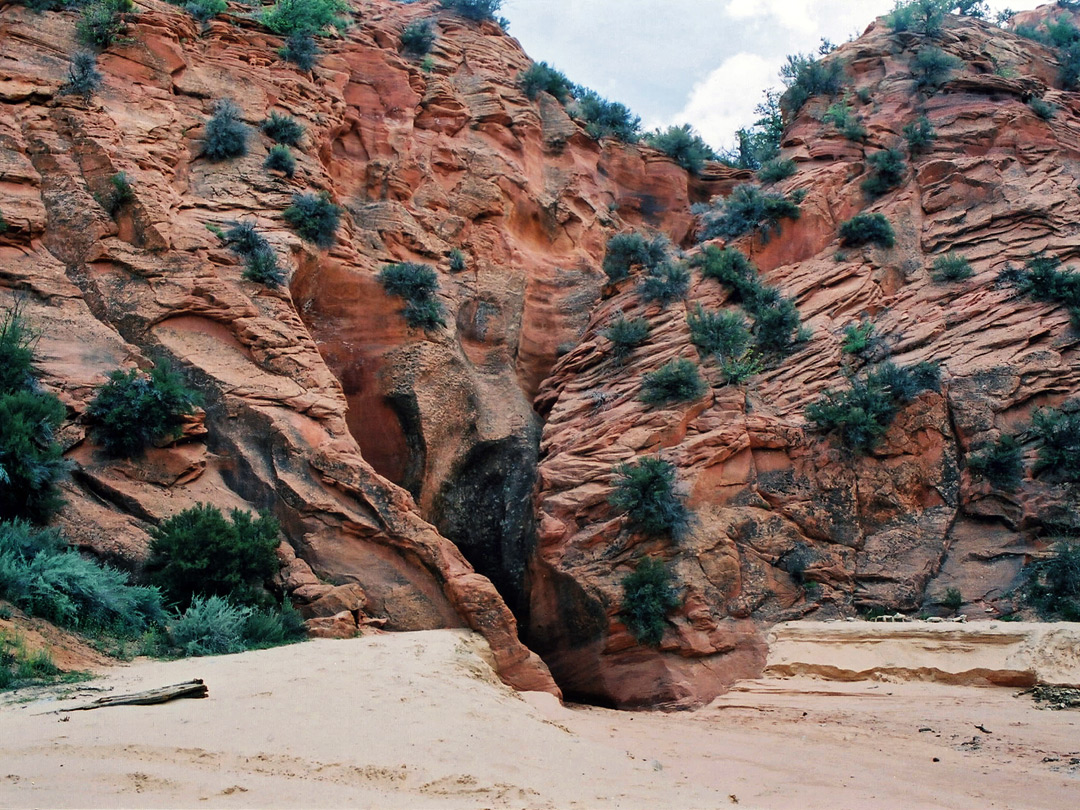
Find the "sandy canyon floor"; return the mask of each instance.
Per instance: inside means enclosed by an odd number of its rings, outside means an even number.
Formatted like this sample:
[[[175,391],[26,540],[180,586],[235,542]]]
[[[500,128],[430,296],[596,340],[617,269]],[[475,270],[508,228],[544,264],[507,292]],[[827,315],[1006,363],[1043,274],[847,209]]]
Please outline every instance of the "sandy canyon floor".
[[[1080,710],[1043,711],[1017,689],[874,681],[841,683],[803,678],[750,680],[696,713],[624,712],[559,704],[548,695],[515,693],[494,678],[480,637],[462,631],[437,631],[318,642],[238,655],[170,662],[144,661],[103,669],[99,678],[84,684],[4,695],[0,708],[0,807],[681,808],[950,808],[1031,810],[1080,807]],[[101,697],[177,683],[197,676],[206,680],[210,698],[157,705],[56,713]]]

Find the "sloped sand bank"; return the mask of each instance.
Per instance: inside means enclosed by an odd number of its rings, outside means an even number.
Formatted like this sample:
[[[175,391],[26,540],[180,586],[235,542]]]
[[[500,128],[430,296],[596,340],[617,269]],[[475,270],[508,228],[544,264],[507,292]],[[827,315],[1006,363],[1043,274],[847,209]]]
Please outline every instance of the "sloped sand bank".
[[[492,675],[482,639],[461,631],[438,631],[318,642],[240,655],[172,662],[141,662],[113,669],[62,700],[55,689],[35,701],[0,705],[0,807],[32,807],[682,808],[756,807],[763,808],[1061,808],[1075,806],[1080,795],[1080,712],[1041,711],[1014,689],[876,682],[837,683],[801,678],[747,681],[703,710],[673,714],[617,712],[589,707],[562,707],[547,695],[517,695]],[[88,702],[107,689],[116,694],[175,683],[199,676],[210,686],[210,699],[59,714],[48,712]]]

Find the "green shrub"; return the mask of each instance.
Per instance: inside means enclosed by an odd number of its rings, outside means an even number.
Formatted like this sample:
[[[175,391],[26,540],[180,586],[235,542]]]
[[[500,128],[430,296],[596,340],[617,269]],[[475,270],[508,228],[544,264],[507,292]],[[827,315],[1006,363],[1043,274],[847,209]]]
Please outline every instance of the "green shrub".
[[[401,49],[405,52],[417,56],[423,56],[429,53],[434,45],[437,36],[432,20],[423,20],[410,23],[404,27],[400,36]]]
[[[122,14],[133,10],[132,0],[95,0],[83,7],[76,28],[76,39],[85,46],[103,49],[108,48],[125,29],[125,25]]]
[[[246,621],[242,632],[246,649],[260,649],[287,644],[300,640],[306,636],[306,629],[301,616],[287,600],[281,610],[271,609],[257,609],[252,611]]]
[[[953,611],[957,611],[963,604],[963,597],[961,591],[957,588],[951,587],[946,590],[945,595],[941,603],[944,607]]]
[[[61,673],[52,658],[48,650],[44,647],[32,652],[27,649],[25,639],[18,633],[8,634],[0,629],[0,690],[52,683],[58,680],[85,680],[85,673]]]
[[[693,129],[689,123],[679,126],[671,126],[665,131],[658,130],[645,136],[645,143],[669,156],[680,166],[695,175],[700,175],[706,160],[717,160],[717,154]]]
[[[757,172],[757,176],[760,181],[764,183],[776,183],[794,175],[797,171],[797,166],[794,160],[775,158],[763,163]]]
[[[650,269],[637,285],[636,290],[641,301],[647,303],[657,302],[664,306],[677,299],[685,298],[689,289],[690,275],[686,265],[682,262],[666,261]]]
[[[169,636],[171,643],[182,651],[185,656],[200,656],[236,653],[244,650],[244,630],[252,614],[251,607],[231,604],[227,599],[218,596],[202,597],[196,595],[181,616],[169,625]]]
[[[799,342],[800,316],[793,300],[786,298],[779,298],[773,305],[756,308],[753,313],[755,319],[756,341],[758,349],[765,354],[782,355],[787,353]]]
[[[650,241],[638,233],[622,233],[612,236],[607,243],[605,257],[603,261],[603,268],[610,281],[616,282],[628,277],[632,267],[641,266],[650,271],[664,261],[667,255],[668,243],[664,237],[659,236]]]
[[[677,536],[687,525],[689,516],[682,499],[675,491],[676,471],[673,465],[657,457],[644,456],[635,463],[622,463],[615,468],[614,488],[609,497],[610,506],[626,514],[628,524],[633,531],[652,536]]]
[[[1033,414],[1030,431],[1040,442],[1037,462],[1035,466],[1036,473],[1048,469],[1056,479],[1072,482],[1080,482],[1080,412],[1067,412],[1052,408],[1039,408]]]
[[[870,155],[867,159],[870,169],[870,174],[861,184],[862,190],[871,197],[878,197],[900,186],[906,173],[907,167],[902,153],[896,149],[886,149]]]
[[[739,358],[744,355],[750,343],[750,333],[745,320],[739,313],[730,311],[713,312],[704,309],[699,305],[686,316],[691,340],[703,358],[715,355],[719,360]]]
[[[265,168],[272,171],[280,171],[284,173],[286,177],[291,178],[294,176],[296,167],[296,160],[288,147],[282,144],[275,144],[269,151],[266,159],[263,164]]]
[[[908,145],[909,153],[912,157],[928,150],[930,146],[937,136],[935,131],[929,119],[925,115],[920,117],[904,126],[902,133]]]
[[[931,276],[934,281],[939,283],[961,281],[972,276],[975,272],[966,258],[959,254],[951,252],[936,258],[932,266]]]
[[[324,249],[331,247],[335,242],[342,212],[342,208],[333,203],[325,190],[317,194],[305,193],[295,194],[292,199],[292,205],[283,212],[283,217],[302,239]]]
[[[160,595],[156,588],[131,585],[126,574],[85,558],[69,547],[55,530],[35,530],[23,521],[0,521],[0,596],[33,615],[66,627],[75,627],[85,630],[108,630],[126,636],[136,635],[165,618]]]
[[[773,89],[765,90],[765,99],[755,109],[755,113],[761,116],[752,127],[739,129],[736,133],[738,147],[734,150],[721,155],[720,161],[735,168],[756,170],[779,156],[784,126],[779,92]]]
[[[206,122],[204,144],[204,154],[212,160],[217,161],[245,155],[247,151],[247,140],[250,129],[242,120],[242,112],[238,106],[229,99],[221,99],[215,104],[214,115]]]
[[[831,105],[823,116],[822,121],[827,124],[832,124],[846,139],[858,142],[866,141],[868,134],[860,116],[854,112],[846,100],[840,100]]]
[[[895,32],[913,31],[931,36],[935,36],[941,33],[945,17],[948,11],[957,6],[957,3],[946,0],[912,0],[906,3],[898,1],[892,12],[886,16],[886,24]]]
[[[267,247],[250,252],[245,258],[245,268],[242,274],[243,278],[273,288],[280,286],[285,282],[285,275],[278,263],[276,254],[271,248]]]
[[[440,0],[441,6],[469,20],[478,21],[491,20],[496,22],[496,14],[500,9],[502,0]]]
[[[79,51],[72,56],[69,68],[69,80],[60,89],[60,93],[64,95],[78,95],[88,102],[103,84],[103,76],[97,69],[97,58],[95,54],[83,51]]]
[[[449,254],[449,268],[450,272],[455,273],[464,272],[467,268],[467,259],[465,253],[457,248],[453,248]]]
[[[1028,106],[1040,119],[1048,121],[1054,118],[1057,111],[1057,106],[1042,99],[1037,97],[1032,97],[1028,102]]]
[[[30,390],[35,387],[37,374],[34,364],[34,353],[33,348],[39,336],[37,332],[30,327],[23,312],[24,304],[23,299],[16,299],[13,305],[4,311],[0,324],[0,395]]]
[[[936,47],[924,47],[918,51],[912,61],[912,70],[918,89],[934,91],[943,84],[949,78],[950,74],[960,66],[960,60]]]
[[[844,446],[859,452],[867,452],[875,448],[885,434],[901,406],[909,402],[921,391],[940,386],[939,371],[931,364],[920,364],[905,369],[886,362],[879,369],[851,382],[849,388],[841,391],[828,390],[816,401],[806,407],[806,417],[819,430],[836,433]]]
[[[679,358],[669,362],[655,371],[644,375],[639,396],[640,400],[650,405],[661,405],[678,402],[691,401],[702,397],[708,389],[694,362],[685,358]]]
[[[533,100],[537,99],[541,92],[546,92],[565,105],[572,98],[573,90],[573,83],[560,71],[550,66],[545,62],[533,63],[528,69],[519,73],[518,80],[519,86],[528,98]]]
[[[980,450],[970,455],[967,460],[967,467],[975,475],[988,481],[998,490],[1013,491],[1018,487],[1023,475],[1022,453],[1020,445],[1012,435],[1004,434],[997,440],[984,445]]]
[[[312,35],[304,33],[295,33],[286,38],[284,46],[277,51],[278,55],[284,60],[294,64],[302,70],[309,71],[316,67],[317,57],[321,51]]]
[[[887,219],[881,213],[865,214],[856,215],[842,224],[839,230],[839,234],[843,245],[853,247],[871,244],[875,244],[882,247],[889,248],[895,244],[895,236],[892,228]]]
[[[748,351],[738,357],[724,357],[720,363],[720,372],[725,384],[737,385],[743,383],[751,377],[761,372],[764,366],[763,362],[759,356],[752,351]]]
[[[271,112],[270,116],[262,122],[261,130],[276,143],[294,146],[298,146],[304,132],[304,127],[297,122],[292,116]]]
[[[201,22],[205,22],[219,14],[227,10],[227,3],[223,0],[189,0],[183,4],[183,8],[195,19]]]
[[[55,395],[28,390],[0,394],[0,520],[22,518],[44,523],[63,503],[57,484],[67,472],[67,465],[62,456],[62,450],[55,437],[66,415],[66,408]]]
[[[822,95],[831,97],[840,93],[844,85],[844,65],[839,59],[819,60],[811,55],[796,54],[788,56],[780,71],[782,80],[787,88],[781,99],[782,106],[793,117],[811,97]]]
[[[648,339],[650,332],[649,322],[643,318],[628,319],[620,313],[601,334],[612,343],[612,353],[616,360],[622,362],[637,347],[641,345]]]
[[[776,192],[763,192],[759,185],[743,184],[735,187],[728,198],[714,198],[710,206],[695,205],[692,210],[701,217],[701,224],[697,235],[699,242],[719,237],[733,239],[750,232],[760,232],[762,240],[766,243],[780,228],[780,220],[785,218],[796,219],[800,216],[799,203],[802,197],[797,194],[789,197]]]
[[[666,615],[682,604],[677,590],[671,583],[671,578],[666,566],[662,562],[645,557],[638,565],[633,573],[622,579],[623,592],[620,613],[628,629],[640,643],[657,647],[662,640],[666,625]]]
[[[96,394],[85,413],[94,424],[93,432],[109,454],[130,457],[140,454],[147,446],[176,439],[180,434],[187,415],[193,413],[199,396],[187,388],[180,374],[172,370],[168,363],[160,362],[147,375],[136,369],[112,371],[109,375],[109,381],[98,387]]]
[[[1022,269],[1008,264],[999,277],[999,281],[1015,286],[1019,292],[1039,301],[1063,305],[1070,311],[1073,328],[1080,330],[1080,275],[1071,268],[1060,270],[1060,260],[1055,257],[1039,254],[1028,259]]]
[[[269,243],[258,231],[253,221],[244,221],[229,224],[228,230],[222,232],[221,237],[232,251],[241,256],[246,256],[258,251],[271,249]]]
[[[342,31],[348,24],[349,6],[346,0],[278,0],[271,8],[261,11],[261,22],[274,33],[283,36],[305,35],[311,37],[325,34],[331,26]]]
[[[124,207],[135,200],[134,190],[124,171],[111,176],[109,180],[111,188],[107,196],[101,200],[103,206],[109,215],[114,218]]]
[[[281,567],[274,551],[279,543],[279,523],[266,512],[254,518],[250,512],[234,509],[227,520],[216,506],[200,503],[173,516],[151,530],[150,557],[146,566],[151,582],[158,586],[167,599],[186,608],[195,596],[220,596],[242,605],[253,605],[266,602],[268,595],[263,587]]]
[[[849,354],[862,355],[868,351],[873,345],[875,329],[874,324],[868,319],[864,318],[857,324],[848,325],[844,330],[844,339],[841,346],[842,351]]]
[[[436,297],[439,289],[437,272],[429,265],[414,263],[398,263],[385,266],[379,275],[379,280],[388,294],[406,299],[406,305],[402,313],[410,327],[432,330],[440,326],[445,326],[442,304]]]
[[[620,103],[608,101],[591,90],[584,90],[577,99],[572,113],[574,117],[583,122],[586,132],[593,138],[611,137],[624,142],[633,143],[639,139],[641,126],[640,117],[633,115],[629,108]]]
[[[1070,621],[1080,621],[1080,542],[1073,540],[1064,540],[1057,545],[1052,556],[1029,565],[1026,572],[1025,595],[1043,618]]]

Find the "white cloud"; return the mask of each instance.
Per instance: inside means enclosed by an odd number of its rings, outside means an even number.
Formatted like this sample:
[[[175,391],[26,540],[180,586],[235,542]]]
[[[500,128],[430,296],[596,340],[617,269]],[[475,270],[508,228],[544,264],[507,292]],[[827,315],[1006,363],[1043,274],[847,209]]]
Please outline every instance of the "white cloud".
[[[670,123],[691,123],[704,139],[715,147],[731,145],[734,131],[757,119],[754,109],[761,101],[764,89],[778,85],[777,64],[754,53],[742,52],[728,58],[704,80],[694,85],[684,108],[674,116]]]

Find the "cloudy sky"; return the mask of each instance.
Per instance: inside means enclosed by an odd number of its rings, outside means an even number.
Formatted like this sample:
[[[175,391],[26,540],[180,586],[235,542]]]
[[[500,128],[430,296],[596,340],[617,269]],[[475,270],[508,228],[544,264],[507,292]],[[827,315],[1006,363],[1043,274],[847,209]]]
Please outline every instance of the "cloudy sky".
[[[501,14],[510,20],[510,33],[519,39],[532,58],[558,67],[573,81],[591,87],[605,97],[625,103],[641,116],[646,129],[689,122],[717,149],[733,144],[735,129],[754,123],[754,110],[766,88],[780,85],[777,71],[788,53],[816,51],[822,37],[839,44],[862,32],[875,17],[892,9],[894,0],[503,0]],[[994,10],[1007,6],[1015,10],[1035,8],[1040,0],[1010,0],[990,3]]]

